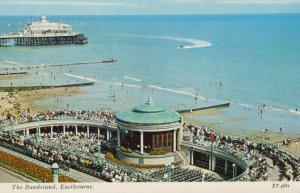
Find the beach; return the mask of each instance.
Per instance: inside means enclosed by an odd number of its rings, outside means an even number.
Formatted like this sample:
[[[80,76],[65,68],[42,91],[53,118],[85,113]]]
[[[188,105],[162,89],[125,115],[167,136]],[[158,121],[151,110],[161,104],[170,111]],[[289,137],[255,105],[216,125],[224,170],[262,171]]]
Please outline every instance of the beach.
[[[32,113],[47,111],[61,108],[60,103],[63,97],[67,97],[81,94],[85,93],[78,87],[61,87],[59,88],[42,89],[36,90],[26,91],[4,92],[0,92],[0,107],[1,105],[0,111],[1,115],[4,112],[9,112],[15,114],[21,112],[28,111],[28,110]],[[40,105],[36,105],[36,101],[46,100],[44,99],[52,99],[57,101],[57,104],[55,106],[46,104]]]
[[[6,75],[0,75],[0,81],[3,80],[17,79],[21,79],[24,78],[28,76],[28,74],[8,74]]]

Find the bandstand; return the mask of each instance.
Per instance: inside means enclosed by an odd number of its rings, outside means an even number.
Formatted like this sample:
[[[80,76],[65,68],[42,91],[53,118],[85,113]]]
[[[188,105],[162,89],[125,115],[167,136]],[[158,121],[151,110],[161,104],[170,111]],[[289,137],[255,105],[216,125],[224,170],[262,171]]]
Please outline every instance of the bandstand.
[[[182,133],[182,117],[176,112],[172,110],[168,110],[154,103],[150,95],[147,103],[133,107],[134,108],[121,112],[116,115],[118,147],[117,154],[119,159],[132,163],[149,164],[164,164],[176,161],[176,151],[180,150],[180,146]]]

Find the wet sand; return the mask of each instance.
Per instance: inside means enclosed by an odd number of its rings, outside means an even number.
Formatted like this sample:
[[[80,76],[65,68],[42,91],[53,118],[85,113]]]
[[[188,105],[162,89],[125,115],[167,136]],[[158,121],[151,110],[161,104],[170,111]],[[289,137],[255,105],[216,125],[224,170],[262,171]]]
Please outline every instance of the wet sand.
[[[7,75],[0,75],[0,80],[8,80],[12,79],[12,80],[24,78],[30,75],[28,74],[11,74]]]
[[[205,110],[200,110],[194,111],[190,113],[181,113],[181,115],[185,117],[189,115],[193,115],[204,116],[213,116],[221,114],[221,112],[220,112],[215,109],[203,109]]]
[[[52,98],[56,99],[54,98],[60,99],[61,97],[65,97],[77,95],[85,93],[79,88],[81,87],[59,87],[61,88],[42,89],[38,90],[26,91],[10,92],[12,93],[4,92],[0,92],[0,111],[1,115],[4,112],[9,112],[14,114],[25,111],[29,111],[28,110],[32,113],[50,110],[50,106],[46,104],[37,106],[35,102],[41,100],[49,99]],[[60,105],[58,101],[57,106],[51,107],[54,108],[58,108]]]

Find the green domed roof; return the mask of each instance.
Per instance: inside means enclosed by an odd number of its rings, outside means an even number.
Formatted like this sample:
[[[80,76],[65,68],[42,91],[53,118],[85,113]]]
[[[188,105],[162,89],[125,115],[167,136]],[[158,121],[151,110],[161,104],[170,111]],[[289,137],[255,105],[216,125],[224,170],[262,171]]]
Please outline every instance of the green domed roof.
[[[132,109],[126,110],[119,113],[116,116],[117,121],[124,123],[133,124],[146,125],[167,124],[173,123],[180,122],[181,118],[180,117],[175,111],[171,110],[167,110],[160,106],[153,103],[150,96],[148,102],[144,104],[140,105],[137,106]]]
[[[162,107],[154,104],[144,103],[146,104],[139,105],[133,108],[132,111],[136,112],[145,113],[152,113],[165,111],[166,110]]]

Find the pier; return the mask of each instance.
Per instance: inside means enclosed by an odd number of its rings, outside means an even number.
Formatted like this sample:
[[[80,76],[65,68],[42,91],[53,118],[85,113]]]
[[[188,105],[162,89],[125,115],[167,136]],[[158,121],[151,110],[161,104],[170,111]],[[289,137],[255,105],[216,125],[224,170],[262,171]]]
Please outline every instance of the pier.
[[[38,46],[57,45],[78,44],[84,44],[88,43],[88,39],[83,35],[85,34],[64,34],[50,35],[40,34],[32,36],[33,35],[5,34],[4,35],[0,35],[0,46]]]

